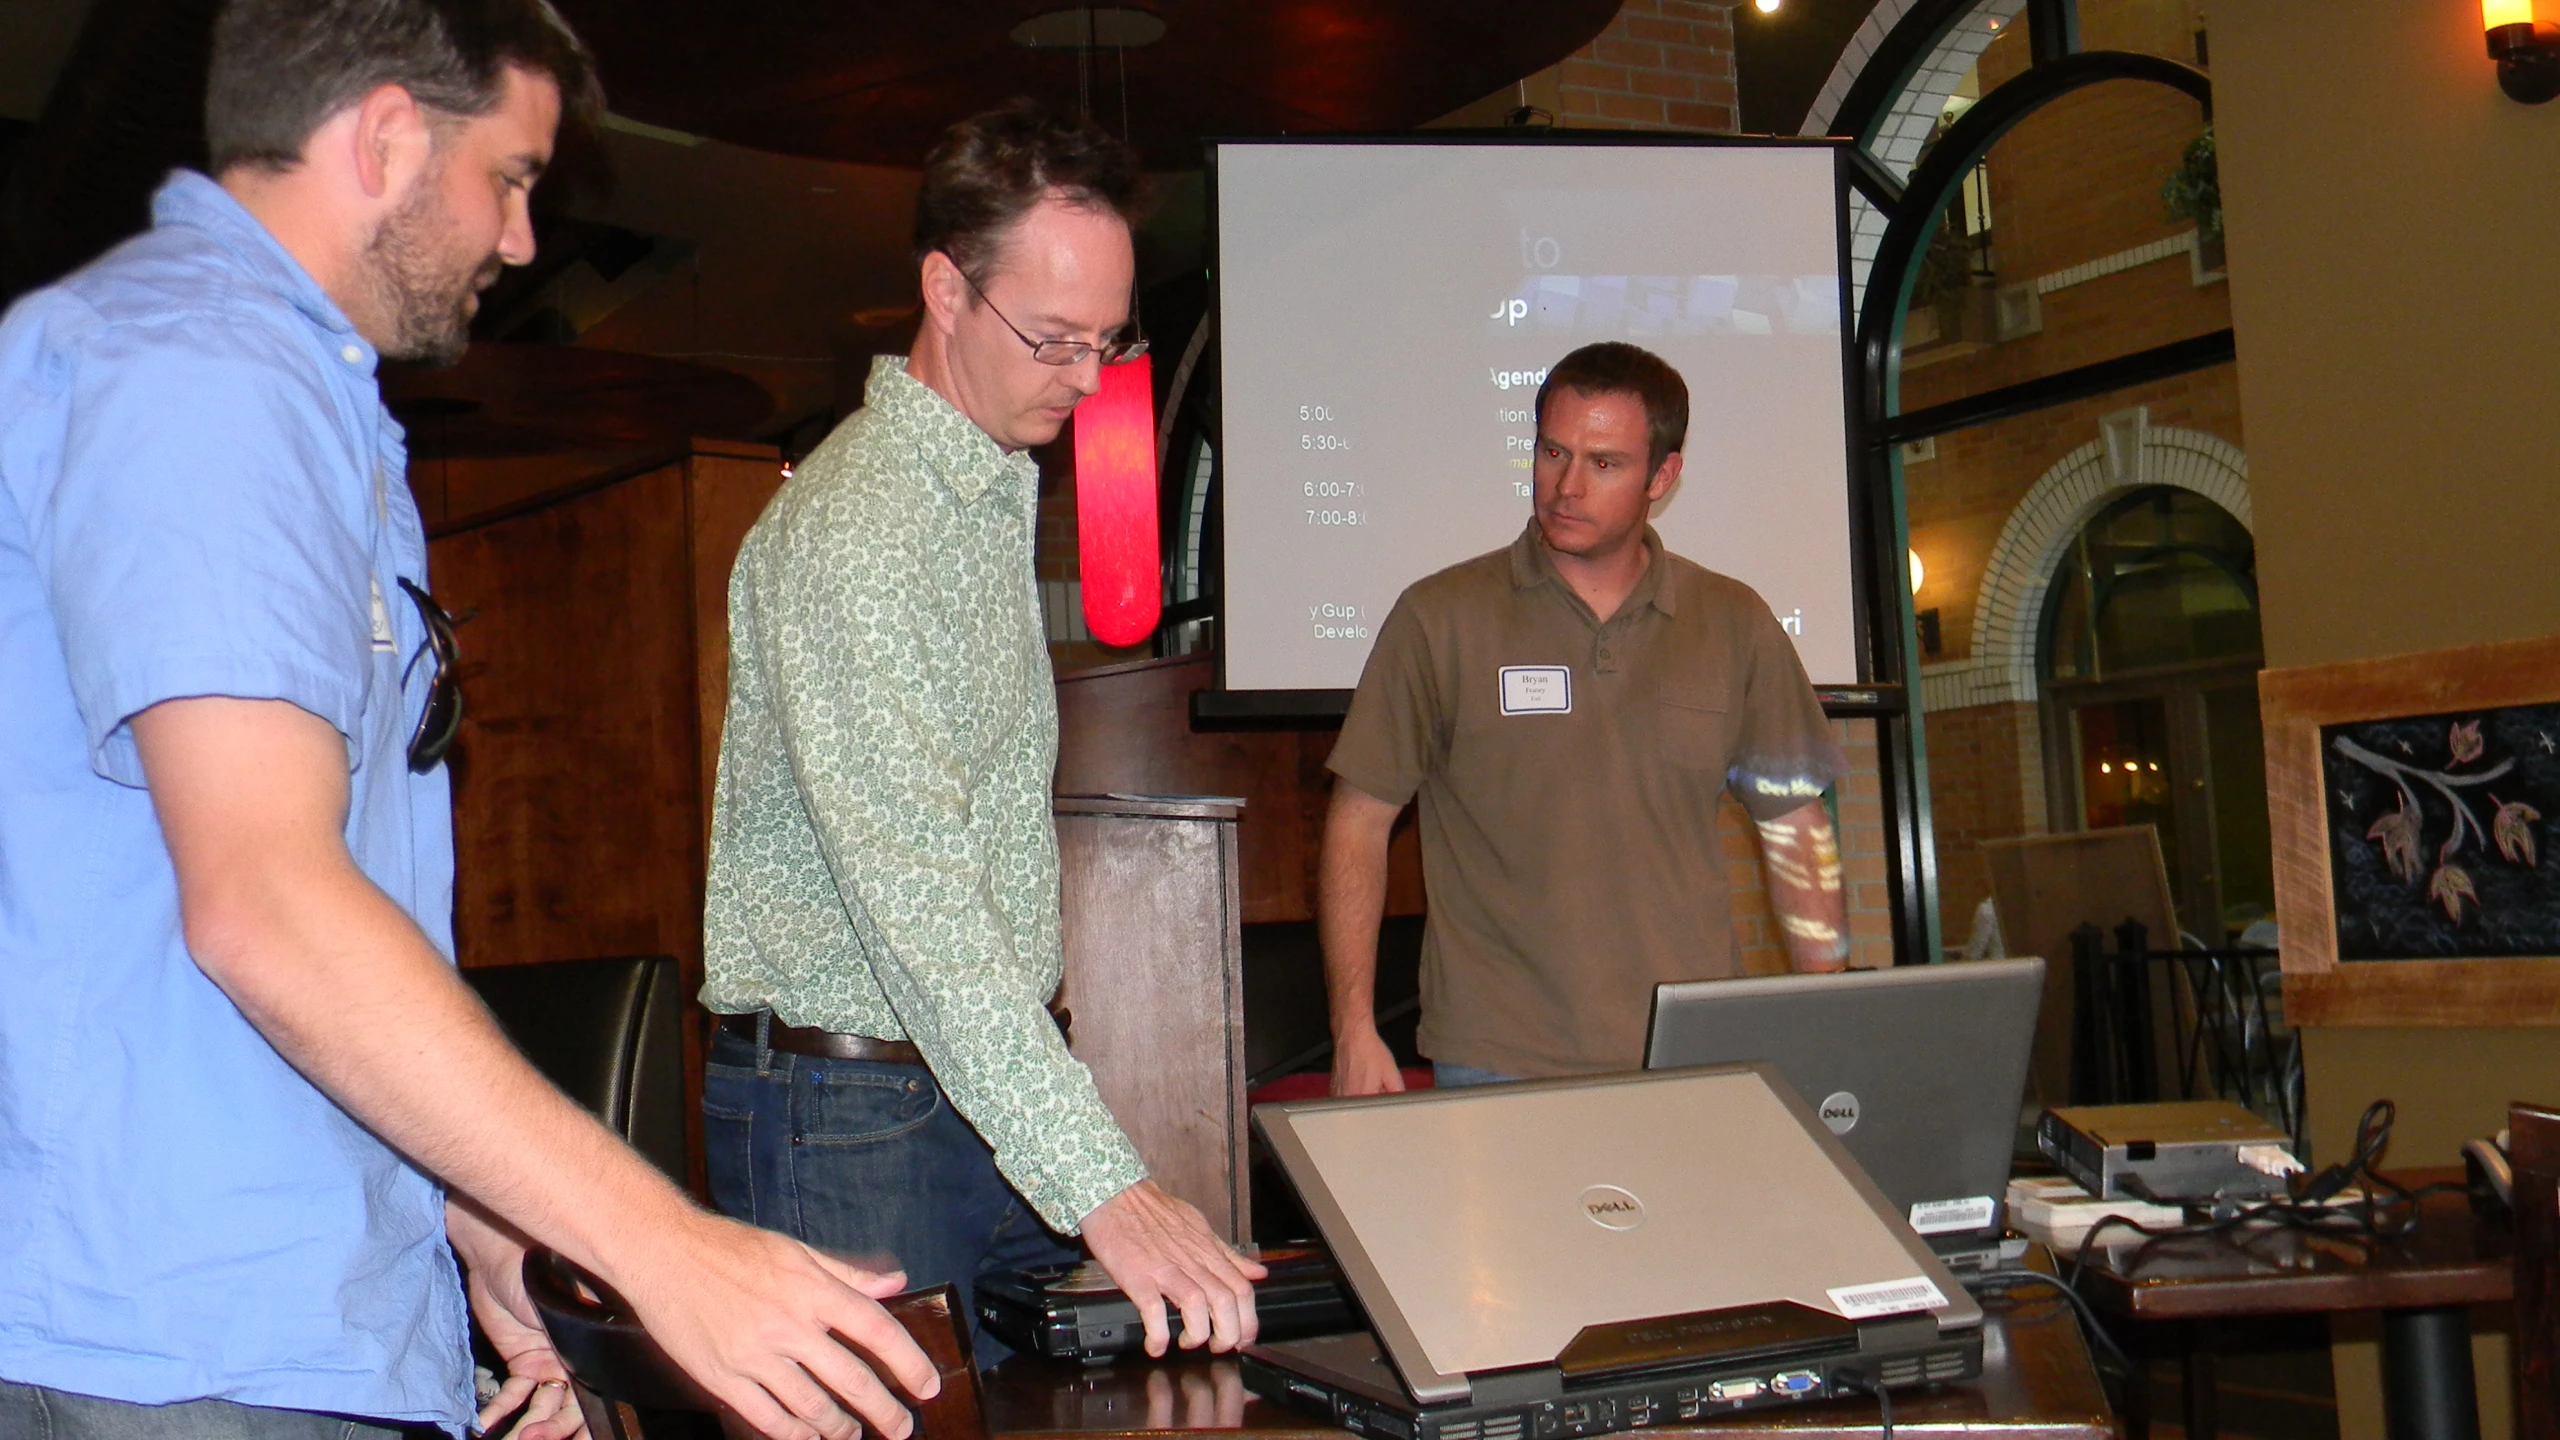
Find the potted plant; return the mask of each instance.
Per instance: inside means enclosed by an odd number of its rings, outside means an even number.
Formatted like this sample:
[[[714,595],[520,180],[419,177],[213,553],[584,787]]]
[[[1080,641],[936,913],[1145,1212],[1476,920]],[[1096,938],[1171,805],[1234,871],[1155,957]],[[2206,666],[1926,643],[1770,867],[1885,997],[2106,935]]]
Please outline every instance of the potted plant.
[[[2209,123],[2182,153],[2181,160],[2162,185],[2162,197],[2171,218],[2192,222],[2196,228],[2196,260],[2199,271],[2210,273],[2224,270],[2225,252],[2222,205],[2220,199],[2213,127]]]

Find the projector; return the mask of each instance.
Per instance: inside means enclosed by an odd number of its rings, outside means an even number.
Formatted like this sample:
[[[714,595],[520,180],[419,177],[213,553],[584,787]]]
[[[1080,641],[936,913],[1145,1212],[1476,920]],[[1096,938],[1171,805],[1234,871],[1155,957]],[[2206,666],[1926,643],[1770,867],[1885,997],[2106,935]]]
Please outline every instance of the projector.
[[[2124,1195],[2167,1202],[2270,1198],[2286,1194],[2286,1176],[2303,1170],[2284,1133],[2236,1103],[2208,1101],[2067,1108],[2046,1111],[2036,1128],[2039,1149],[2094,1197]]]

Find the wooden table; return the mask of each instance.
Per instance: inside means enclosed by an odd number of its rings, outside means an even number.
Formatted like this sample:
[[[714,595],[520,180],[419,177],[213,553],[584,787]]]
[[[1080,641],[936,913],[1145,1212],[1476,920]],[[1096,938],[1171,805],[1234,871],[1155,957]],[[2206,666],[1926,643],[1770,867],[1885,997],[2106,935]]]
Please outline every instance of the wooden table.
[[[1341,1440],[1347,1432],[1247,1393],[1233,1358],[1190,1357],[1089,1368],[1018,1355],[984,1377],[988,1429],[995,1436],[1068,1440],[1226,1430],[1252,1431],[1252,1440]],[[1895,1395],[1896,1429],[2074,1440],[2110,1440],[2119,1435],[2075,1319],[2059,1297],[2031,1289],[1986,1299],[1985,1372],[1981,1381]],[[1873,1400],[1824,1402],[1757,1411],[1707,1425],[1654,1427],[1665,1432],[1704,1436],[1759,1433],[1806,1437],[1873,1435],[1879,1424]]]
[[[2103,1236],[2091,1253],[2082,1290],[2094,1304],[2135,1320],[2185,1324],[2187,1436],[2207,1440],[2214,1434],[2212,1322],[2227,1318],[2372,1310],[2382,1312],[2386,1419],[2394,1440],[2476,1440],[2478,1429],[2467,1307],[2511,1299],[2514,1273],[2512,1229],[2478,1221],[2463,1194],[2438,1194],[2421,1201],[2417,1222],[2402,1239],[2376,1244],[2348,1236],[2255,1226],[2211,1237],[2182,1237],[2116,1245]],[[2393,1175],[2409,1187],[2462,1178],[2459,1170],[2413,1170]]]

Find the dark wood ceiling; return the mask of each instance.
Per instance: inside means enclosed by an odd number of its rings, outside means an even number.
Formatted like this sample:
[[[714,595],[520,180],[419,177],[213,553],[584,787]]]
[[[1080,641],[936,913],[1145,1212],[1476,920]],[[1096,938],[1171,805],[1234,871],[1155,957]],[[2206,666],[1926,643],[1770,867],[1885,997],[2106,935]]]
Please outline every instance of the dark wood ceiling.
[[[1079,51],[1014,45],[1009,32],[1022,21],[1055,8],[1044,0],[956,0],[940,7],[877,0],[559,0],[596,51],[617,114],[786,156],[806,158],[765,163],[731,153],[721,162],[753,181],[706,193],[793,193],[803,211],[903,204],[902,184],[942,128],[1017,94],[1072,111],[1079,93]],[[1095,118],[1121,128],[1122,60],[1132,135],[1158,170],[1197,170],[1200,139],[1211,136],[1406,130],[1501,91],[1585,45],[1615,14],[1620,0],[1143,0],[1165,25],[1163,39],[1122,56],[1108,49],[1083,58]],[[170,166],[203,162],[200,128],[208,33],[220,0],[93,0],[40,121],[11,147],[13,161],[0,173],[0,301],[69,270],[144,224],[147,196]],[[765,387],[710,366],[632,371],[611,361],[542,360],[512,347],[480,348],[458,372],[385,378],[422,455],[502,455],[654,440],[664,434],[740,434],[763,422],[773,402]],[[539,194],[545,272],[492,296],[482,340],[521,307],[502,302],[624,232],[557,215],[585,147],[564,142],[559,179]],[[701,271],[682,349],[801,367],[839,336],[844,316],[831,316],[818,337],[760,342],[754,318],[702,311]],[[661,186],[658,232],[693,236],[719,228],[711,217],[682,218],[689,183]],[[822,160],[897,167],[796,178],[763,172]],[[634,320],[627,348],[678,348]],[[870,214],[824,211],[823,225],[858,229]],[[883,285],[880,296],[898,299],[913,276]]]
[[[1078,50],[1024,48],[1009,37],[1017,23],[1061,7],[1049,0],[957,0],[939,5],[811,0],[556,0],[598,56],[613,110],[641,121],[785,154],[912,167],[949,123],[1020,94],[1072,111],[1080,94]],[[1094,51],[1084,62],[1093,115],[1109,129],[1121,129],[1123,66],[1129,131],[1153,169],[1196,169],[1203,136],[1405,130],[1482,98],[1565,57],[1594,37],[1618,10],[1617,0],[1154,0],[1143,7],[1164,21],[1164,38],[1142,49]]]

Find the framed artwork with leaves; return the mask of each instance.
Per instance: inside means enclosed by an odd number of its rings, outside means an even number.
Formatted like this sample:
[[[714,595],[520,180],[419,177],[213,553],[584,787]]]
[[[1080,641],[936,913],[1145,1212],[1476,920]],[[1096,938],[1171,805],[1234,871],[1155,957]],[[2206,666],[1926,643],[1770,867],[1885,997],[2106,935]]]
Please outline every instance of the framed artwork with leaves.
[[[2286,1013],[2295,1025],[2507,1025],[2560,1023],[2560,637],[2264,672],[2260,679]]]

